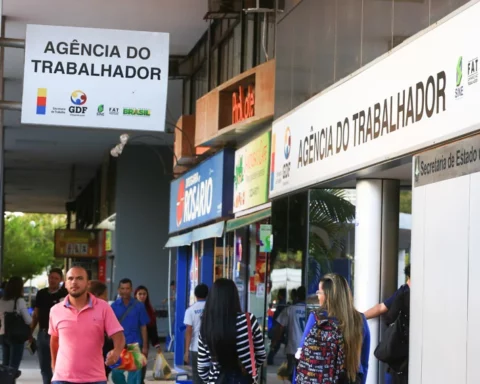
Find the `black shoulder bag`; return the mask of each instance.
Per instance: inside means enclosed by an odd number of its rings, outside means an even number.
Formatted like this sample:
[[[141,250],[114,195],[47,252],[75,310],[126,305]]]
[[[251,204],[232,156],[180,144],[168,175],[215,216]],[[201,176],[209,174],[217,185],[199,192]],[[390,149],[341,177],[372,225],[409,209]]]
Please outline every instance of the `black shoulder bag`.
[[[8,342],[12,344],[22,344],[26,342],[31,336],[31,330],[29,325],[25,323],[23,316],[17,312],[17,304],[18,298],[14,302],[14,308],[12,312],[4,312],[4,321],[5,337]]]
[[[375,357],[379,360],[390,365],[402,360],[408,357],[408,351],[409,347],[406,321],[408,320],[401,310],[395,321],[387,327],[380,342],[374,352]]]

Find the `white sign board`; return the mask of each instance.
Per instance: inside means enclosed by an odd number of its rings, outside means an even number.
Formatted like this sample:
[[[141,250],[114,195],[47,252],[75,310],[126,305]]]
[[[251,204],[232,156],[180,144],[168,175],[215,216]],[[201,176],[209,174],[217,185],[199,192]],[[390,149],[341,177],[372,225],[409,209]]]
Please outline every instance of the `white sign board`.
[[[478,59],[480,52],[477,37],[480,33],[480,3],[476,3],[458,14],[330,90],[311,99],[290,113],[274,122],[272,132],[270,198],[326,181],[366,167],[408,154],[454,137],[477,130],[480,126],[480,84],[478,80]]]
[[[160,33],[34,25],[27,25],[21,124],[32,124],[122,129],[149,131],[164,131],[166,111],[169,55],[169,33]]]

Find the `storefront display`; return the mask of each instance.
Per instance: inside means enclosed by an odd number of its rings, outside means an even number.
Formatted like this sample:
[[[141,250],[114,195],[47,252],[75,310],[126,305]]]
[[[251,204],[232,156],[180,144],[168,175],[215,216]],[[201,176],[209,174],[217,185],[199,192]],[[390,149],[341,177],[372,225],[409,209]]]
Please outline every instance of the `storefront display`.
[[[234,156],[233,151],[226,149],[221,151],[178,178],[171,183],[169,228],[171,236],[166,246],[171,248],[176,247],[177,269],[177,298],[184,297],[184,299],[177,299],[175,314],[175,319],[183,319],[186,308],[196,301],[194,293],[195,288],[199,283],[204,283],[210,286],[214,280],[228,271],[228,258],[225,254],[224,237],[224,220],[228,218],[232,211],[233,185],[227,181],[233,179]],[[183,346],[182,341],[184,329],[178,326],[174,328],[175,338],[175,357],[176,361],[183,363]]]

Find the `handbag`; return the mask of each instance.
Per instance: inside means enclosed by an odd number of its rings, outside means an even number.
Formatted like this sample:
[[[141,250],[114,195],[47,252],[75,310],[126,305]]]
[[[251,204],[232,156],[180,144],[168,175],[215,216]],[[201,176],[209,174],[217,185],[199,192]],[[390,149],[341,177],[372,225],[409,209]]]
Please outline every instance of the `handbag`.
[[[0,383],[5,384],[15,384],[15,381],[16,371],[14,368],[3,365],[0,365]]]
[[[379,360],[390,365],[397,363],[404,360],[408,357],[409,348],[408,339],[408,335],[405,330],[405,317],[401,311],[393,323],[388,326],[383,335],[382,339],[376,348],[374,352],[375,357]]]
[[[17,303],[18,299],[16,299],[14,303],[14,307],[13,312],[4,312],[4,322],[5,334],[4,336],[9,343],[14,344],[22,344],[29,340],[31,336],[31,330],[29,325],[25,323],[23,316],[17,312]]]

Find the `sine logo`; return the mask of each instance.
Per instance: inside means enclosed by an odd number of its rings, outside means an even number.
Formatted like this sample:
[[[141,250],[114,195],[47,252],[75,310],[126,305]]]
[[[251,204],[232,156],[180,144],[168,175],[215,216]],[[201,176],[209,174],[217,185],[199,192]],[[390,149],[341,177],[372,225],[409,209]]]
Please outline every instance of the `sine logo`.
[[[461,55],[458,59],[456,67],[456,79],[455,96],[456,101],[464,96],[464,87],[462,83],[463,77],[463,58]]]

